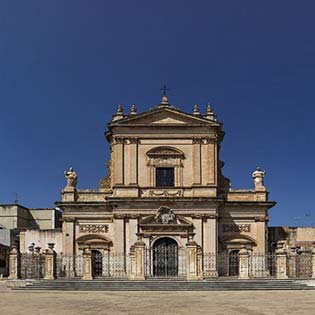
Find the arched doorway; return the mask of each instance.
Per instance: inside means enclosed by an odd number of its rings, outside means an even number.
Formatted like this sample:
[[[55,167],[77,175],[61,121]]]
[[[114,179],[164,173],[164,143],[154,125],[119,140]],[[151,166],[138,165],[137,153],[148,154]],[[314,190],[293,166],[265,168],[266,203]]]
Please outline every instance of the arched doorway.
[[[178,246],[176,241],[170,238],[165,237],[157,240],[153,246],[153,275],[158,277],[177,276],[178,274]]]
[[[239,274],[239,250],[233,250],[229,252],[229,276],[238,276]]]
[[[103,258],[101,252],[97,250],[93,250],[91,251],[92,265],[92,274],[93,278],[96,277],[101,277],[103,272],[103,268],[102,259]]]

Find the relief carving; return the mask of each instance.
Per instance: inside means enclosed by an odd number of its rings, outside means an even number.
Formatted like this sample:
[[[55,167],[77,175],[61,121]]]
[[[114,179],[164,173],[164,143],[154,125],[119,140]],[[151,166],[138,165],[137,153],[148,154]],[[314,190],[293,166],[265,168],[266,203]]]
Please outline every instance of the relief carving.
[[[84,233],[107,233],[108,231],[108,225],[104,224],[83,224],[79,225],[79,232]]]
[[[168,197],[182,197],[183,192],[182,190],[172,191],[165,190],[161,191],[153,190],[149,190],[149,196],[152,197],[156,196],[159,197],[163,196]]]
[[[176,223],[175,216],[175,215],[170,208],[163,206],[161,206],[157,211],[157,212],[154,218],[157,223],[167,224]]]
[[[250,232],[251,228],[251,225],[249,224],[222,224],[223,233],[224,232]]]

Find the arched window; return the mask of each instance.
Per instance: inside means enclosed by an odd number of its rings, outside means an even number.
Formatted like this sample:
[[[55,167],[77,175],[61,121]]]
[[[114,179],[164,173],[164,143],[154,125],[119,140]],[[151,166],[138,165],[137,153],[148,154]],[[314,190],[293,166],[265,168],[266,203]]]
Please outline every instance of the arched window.
[[[182,186],[183,184],[183,176],[182,172],[184,155],[182,151],[181,151],[176,148],[164,146],[160,146],[152,149],[147,152],[147,156],[149,160],[148,165],[150,168],[150,185],[154,187],[161,188],[168,188]]]

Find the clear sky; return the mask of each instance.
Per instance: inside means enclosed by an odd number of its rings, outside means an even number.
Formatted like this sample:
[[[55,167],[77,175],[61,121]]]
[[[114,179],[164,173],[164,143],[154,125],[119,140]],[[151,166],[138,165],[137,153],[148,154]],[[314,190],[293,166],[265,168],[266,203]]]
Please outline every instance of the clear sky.
[[[128,112],[132,103],[136,104],[139,111],[147,110],[160,101],[160,88],[165,82],[170,86],[169,102],[190,113],[195,102],[204,111],[207,103],[211,102],[226,133],[222,148],[222,158],[225,162],[224,174],[231,179],[234,188],[252,188],[251,172],[258,166],[268,171],[265,180],[271,199],[279,203],[270,211],[271,225],[315,225],[314,191],[315,161],[314,133],[315,19],[315,2],[286,0],[268,1],[229,0],[115,1],[88,0],[24,1],[1,0],[0,8],[0,203],[12,203],[17,192],[19,203],[29,207],[53,207],[65,183],[63,172],[71,166],[77,170],[79,177],[78,188],[97,188],[99,179],[106,174],[105,163],[108,158],[108,146],[102,134],[120,102]]]

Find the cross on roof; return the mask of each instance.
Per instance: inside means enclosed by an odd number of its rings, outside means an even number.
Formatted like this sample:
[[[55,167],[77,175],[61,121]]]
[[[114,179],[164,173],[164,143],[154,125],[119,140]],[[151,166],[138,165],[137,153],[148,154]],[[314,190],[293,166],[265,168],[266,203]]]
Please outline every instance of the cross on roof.
[[[171,90],[168,88],[167,88],[166,84],[164,84],[164,86],[160,89],[162,92],[164,97],[165,95],[166,97],[167,91]]]

